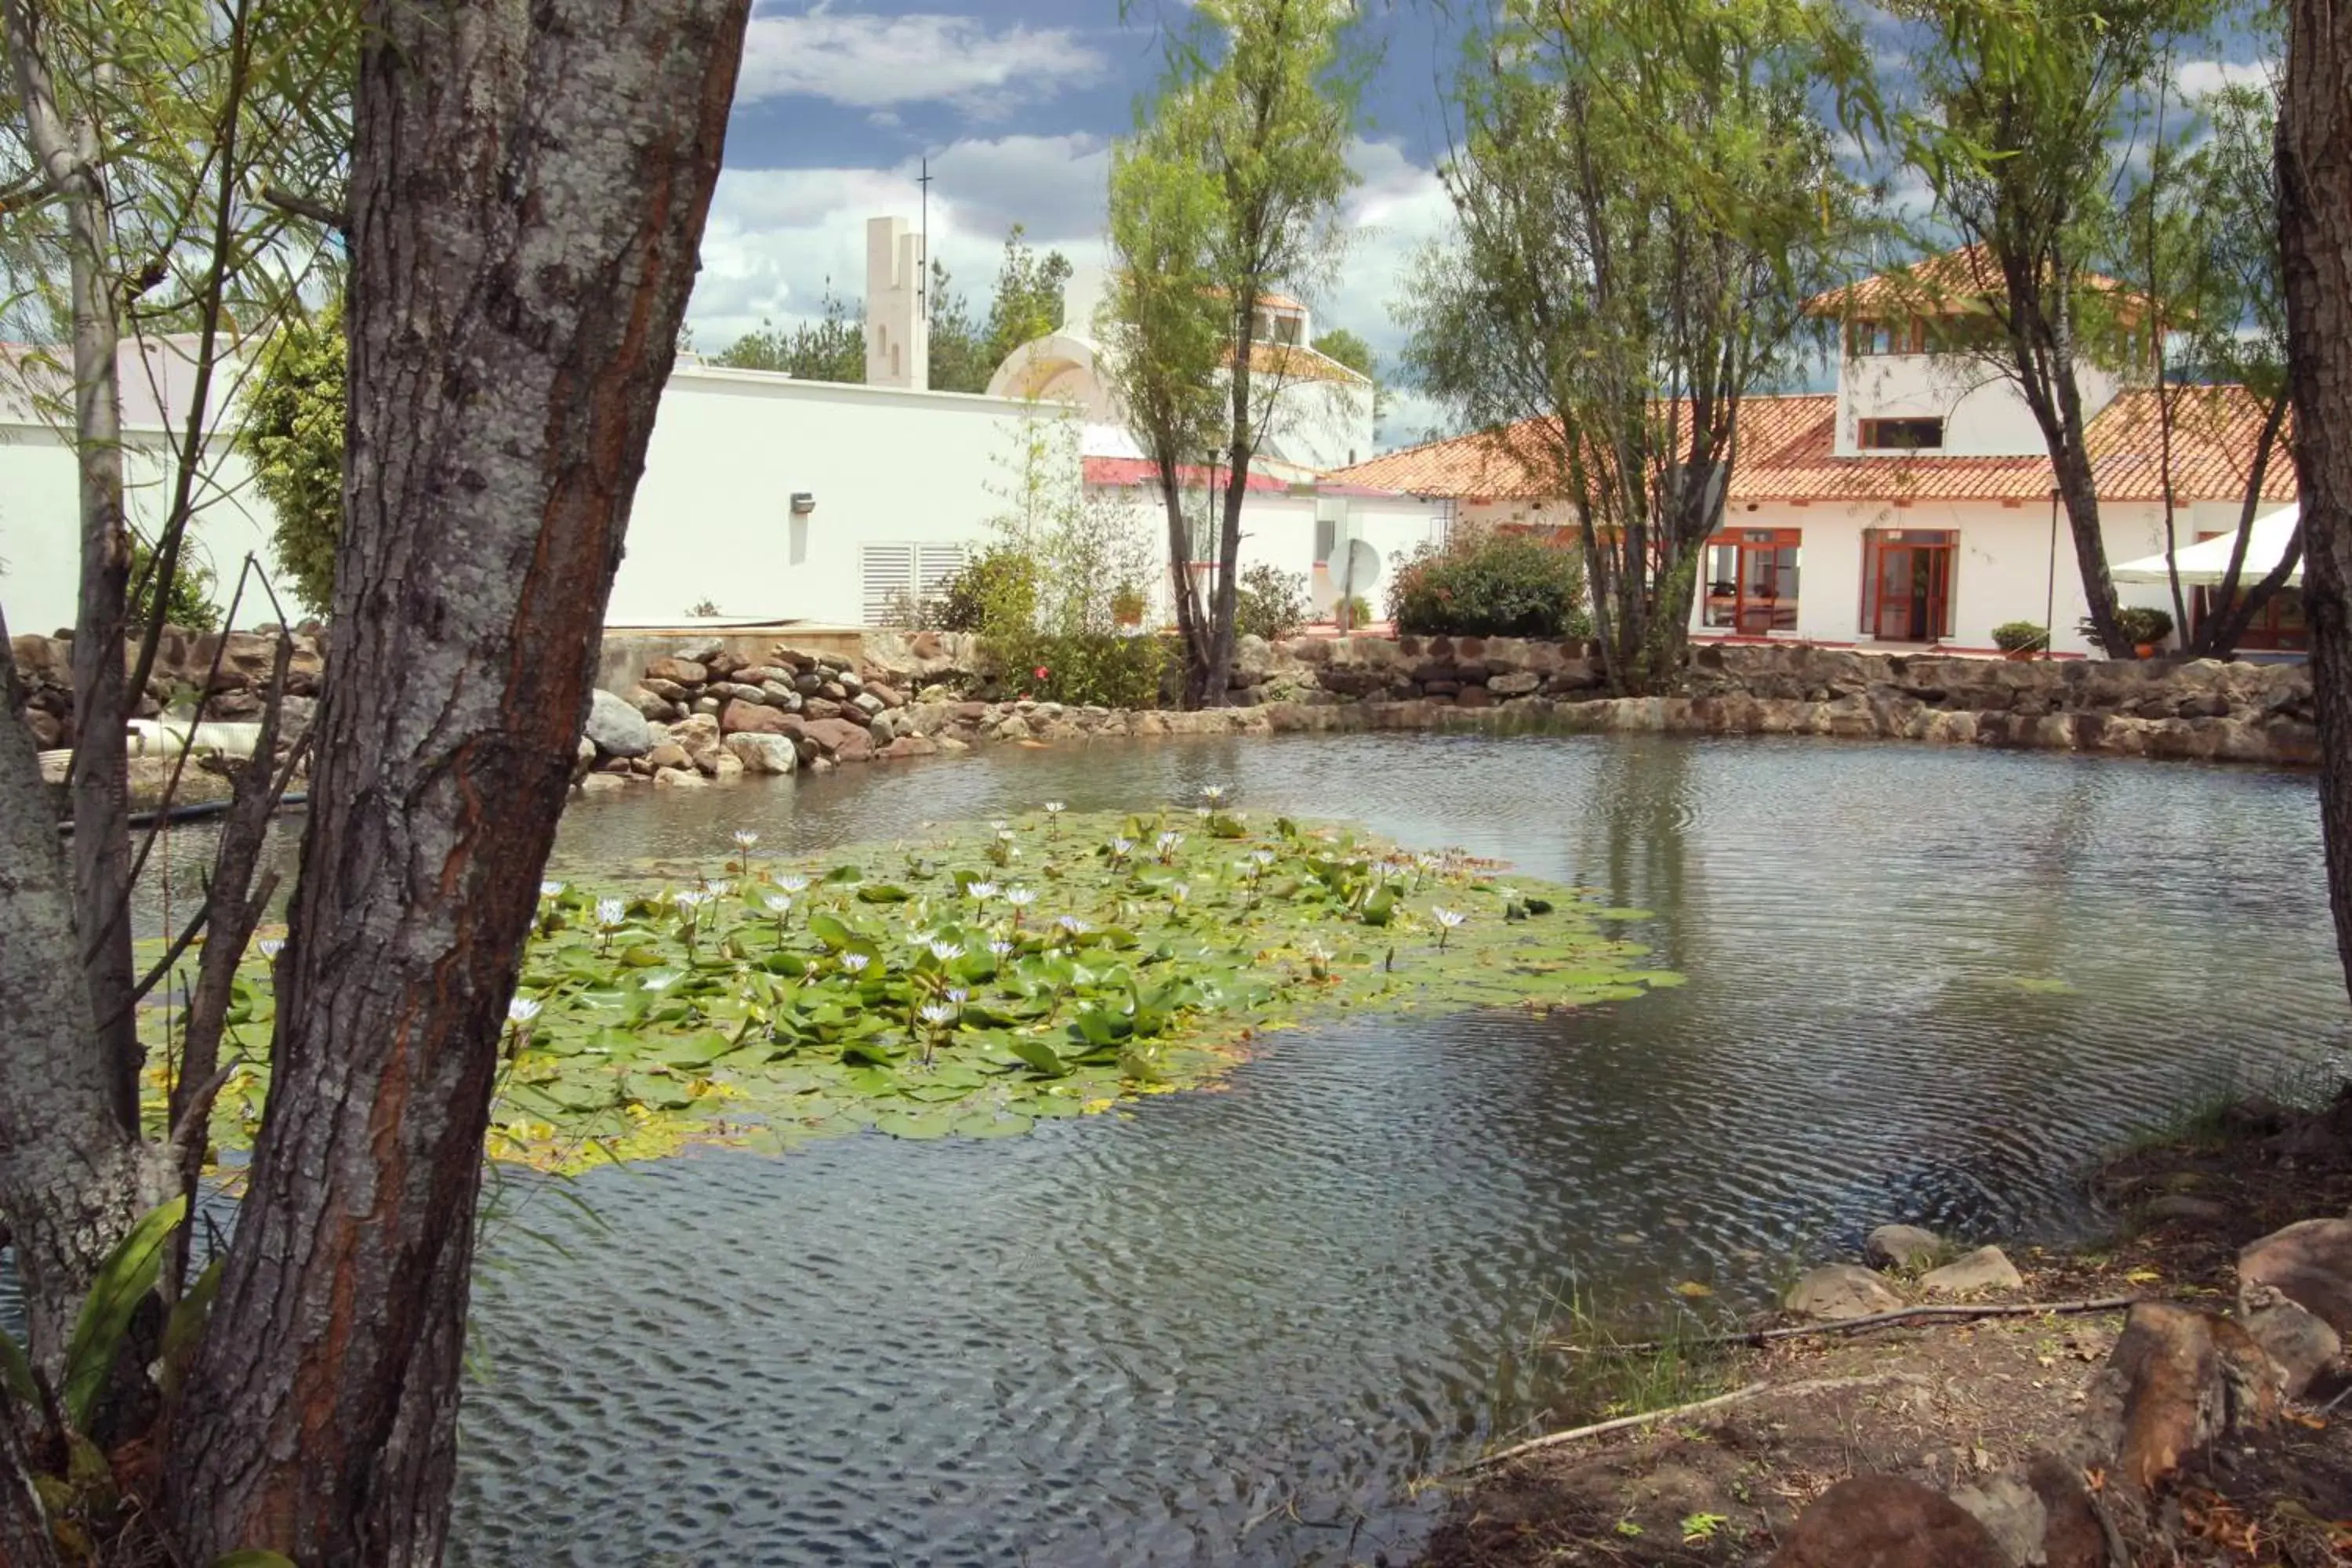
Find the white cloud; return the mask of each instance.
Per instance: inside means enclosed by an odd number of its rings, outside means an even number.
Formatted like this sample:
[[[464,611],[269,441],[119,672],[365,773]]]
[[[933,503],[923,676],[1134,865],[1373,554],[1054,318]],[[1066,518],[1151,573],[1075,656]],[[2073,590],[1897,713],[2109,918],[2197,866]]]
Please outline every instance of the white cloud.
[[[913,164],[891,168],[728,169],[720,174],[701,250],[703,267],[688,312],[698,344],[707,351],[722,347],[768,317],[785,324],[816,316],[827,281],[854,308],[861,301],[865,275],[865,224],[869,217],[894,216],[917,223],[923,205]],[[1075,134],[959,142],[931,159],[930,247],[977,310],[984,310],[1006,233],[1018,221],[1039,249],[1058,248],[1080,265],[1098,260],[1108,162],[1108,145],[1101,138]]]
[[[2194,100],[2233,86],[2271,86],[2280,67],[2276,61],[2231,61],[2215,59],[2185,62],[2175,72],[2175,83],[2181,95]]]
[[[922,14],[889,16],[819,11],[754,16],[747,30],[737,95],[738,105],[793,95],[813,96],[870,111],[906,103],[947,102],[980,117],[1002,113],[1017,100],[1029,104],[1101,79],[1108,66],[1103,56],[1066,28],[1032,28],[1019,23],[995,29],[978,17]]]

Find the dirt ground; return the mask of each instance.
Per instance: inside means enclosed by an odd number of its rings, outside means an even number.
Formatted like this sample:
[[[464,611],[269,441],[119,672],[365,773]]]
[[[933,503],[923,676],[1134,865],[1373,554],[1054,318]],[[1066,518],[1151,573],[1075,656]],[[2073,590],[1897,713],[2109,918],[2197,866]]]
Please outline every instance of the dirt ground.
[[[1837,1481],[1860,1473],[1892,1473],[1947,1489],[1989,1478],[2075,1430],[2094,1376],[2121,1331],[2123,1313],[2009,1318],[1796,1339],[1727,1352],[1715,1380],[1727,1389],[1766,1383],[1769,1392],[1649,1428],[1585,1440],[1445,1483],[1457,1489],[1454,1510],[1421,1560],[1423,1568],[1579,1568],[1582,1565],[1745,1564],[1766,1562],[1804,1506]],[[2345,1215],[2352,1203],[2352,1094],[2324,1111],[2300,1114],[2257,1103],[2220,1113],[2176,1139],[2122,1155],[2092,1176],[2093,1188],[2119,1221],[2112,1243],[2069,1253],[2011,1249],[2025,1289],[1983,1300],[2068,1301],[2134,1295],[2226,1310],[2234,1300],[2237,1247],[2296,1219]],[[2352,1398],[2329,1405],[2352,1382],[2324,1380],[2258,1445],[2218,1456],[2180,1491],[2177,1563],[2312,1565],[2352,1562]]]

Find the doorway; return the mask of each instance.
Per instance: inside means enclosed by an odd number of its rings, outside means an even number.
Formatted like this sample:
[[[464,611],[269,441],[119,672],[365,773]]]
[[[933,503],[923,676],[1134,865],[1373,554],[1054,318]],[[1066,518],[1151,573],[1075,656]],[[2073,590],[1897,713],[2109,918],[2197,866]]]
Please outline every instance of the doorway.
[[[1891,642],[1932,642],[1951,635],[1952,584],[1958,537],[1956,531],[1872,530],[1865,531],[1864,600],[1860,625],[1864,634],[1876,640]]]

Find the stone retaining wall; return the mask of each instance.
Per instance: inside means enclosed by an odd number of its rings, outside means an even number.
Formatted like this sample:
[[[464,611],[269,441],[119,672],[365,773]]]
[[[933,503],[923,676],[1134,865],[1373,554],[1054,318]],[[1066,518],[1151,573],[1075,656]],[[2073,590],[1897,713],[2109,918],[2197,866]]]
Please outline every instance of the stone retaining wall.
[[[130,717],[153,719],[169,708],[190,708],[198,695],[209,693],[203,713],[206,721],[240,721],[259,719],[275,656],[277,637],[260,632],[198,633],[167,626],[160,640],[156,662]],[[73,716],[72,645],[69,637],[22,635],[12,637],[9,648],[25,703],[23,711],[40,750],[68,745]],[[283,728],[289,737],[306,726],[324,673],[324,636],[313,629],[294,633]],[[126,672],[136,659],[135,645],[125,653]]]
[[[2215,662],[2030,662],[1769,646],[1707,646],[1698,648],[1684,696],[1610,700],[1581,645],[1480,638],[1301,638],[1276,645],[1245,637],[1238,655],[1234,707],[1196,713],[971,700],[977,650],[968,637],[875,633],[854,657],[776,645],[757,667],[714,645],[690,645],[650,664],[624,700],[648,721],[654,743],[635,755],[600,754],[594,767],[615,785],[626,775],[681,785],[733,774],[741,766],[771,772],[958,752],[994,742],[1055,742],[1136,736],[1466,728],[1896,739],[2298,765],[2317,760],[2308,672],[2305,666]]]

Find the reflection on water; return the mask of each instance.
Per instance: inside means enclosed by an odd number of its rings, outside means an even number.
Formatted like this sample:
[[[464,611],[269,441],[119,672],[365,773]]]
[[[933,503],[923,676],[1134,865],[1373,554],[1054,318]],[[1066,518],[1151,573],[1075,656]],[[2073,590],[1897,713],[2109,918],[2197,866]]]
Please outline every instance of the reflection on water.
[[[1886,1218],[2002,1234],[2061,1232],[2084,1220],[2072,1176],[2100,1144],[2218,1078],[2330,1065],[2346,1035],[2306,778],[2094,759],[1808,742],[1381,736],[988,752],[979,759],[854,771],[797,784],[592,801],[567,818],[557,860],[574,873],[640,858],[720,857],[739,826],[783,852],[1067,801],[1076,811],[1147,805],[1226,783],[1248,809],[1352,817],[1414,845],[1455,844],[1658,912],[1650,935],[1689,986],[1567,1018],[1367,1019],[1278,1037],[1227,1088],[984,1146],[842,1141],[779,1161],[716,1152],[583,1179],[593,1224],[514,1178],[475,1297],[481,1373],[467,1404],[457,1561],[468,1563],[1339,1563],[1407,1554],[1430,1517],[1404,1483],[1542,1414],[1549,1368],[1529,1347],[1570,1282],[1653,1299],[1691,1277],[1736,1300],[1762,1295],[1793,1256],[1846,1246]]]

